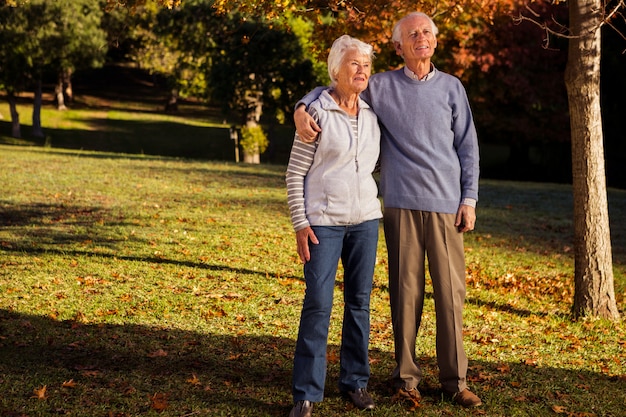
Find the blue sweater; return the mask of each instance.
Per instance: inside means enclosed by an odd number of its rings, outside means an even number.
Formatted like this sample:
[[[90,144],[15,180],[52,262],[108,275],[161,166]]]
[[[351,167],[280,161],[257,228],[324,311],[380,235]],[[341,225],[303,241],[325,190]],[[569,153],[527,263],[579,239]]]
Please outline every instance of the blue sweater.
[[[389,207],[455,214],[463,198],[472,198],[478,201],[479,153],[477,136],[465,90],[460,81],[451,75],[435,70],[434,76],[426,81],[412,80],[404,74],[403,69],[371,75],[368,88],[361,96],[372,108],[377,115],[381,128],[381,190],[385,207]]]

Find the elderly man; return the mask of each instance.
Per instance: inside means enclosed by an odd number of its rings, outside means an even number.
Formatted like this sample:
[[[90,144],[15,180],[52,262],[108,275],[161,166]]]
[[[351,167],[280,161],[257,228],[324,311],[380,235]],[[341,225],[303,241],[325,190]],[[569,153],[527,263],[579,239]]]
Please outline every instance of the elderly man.
[[[479,163],[478,141],[465,89],[457,78],[437,70],[431,62],[437,43],[437,27],[428,15],[417,12],[403,17],[394,27],[393,38],[396,53],[404,58],[405,66],[398,70],[372,75],[368,88],[361,95],[377,114],[381,128],[381,190],[384,202],[384,227],[388,253],[390,301],[394,334],[396,367],[392,376],[396,391],[395,398],[419,402],[421,398],[418,388],[423,373],[416,361],[416,339],[421,319],[425,290],[425,264],[427,259],[434,292],[436,319],[436,347],[440,381],[444,394],[454,402],[465,407],[481,406],[481,399],[468,389],[466,378],[468,362],[463,345],[463,308],[466,290],[463,233],[475,229],[475,208],[478,197]],[[299,136],[305,141],[312,141],[320,130],[299,104],[294,118]],[[308,95],[300,104],[308,104],[315,92]]]

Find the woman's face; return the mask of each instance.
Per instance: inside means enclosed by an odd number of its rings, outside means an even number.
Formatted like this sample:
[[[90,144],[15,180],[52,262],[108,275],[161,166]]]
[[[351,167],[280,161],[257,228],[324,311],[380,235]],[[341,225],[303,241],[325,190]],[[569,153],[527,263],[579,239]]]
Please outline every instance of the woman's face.
[[[339,67],[336,76],[336,84],[337,88],[346,91],[358,93],[362,92],[367,87],[369,78],[371,74],[371,61],[369,56],[361,54],[356,50],[348,50],[344,56],[342,63]]]

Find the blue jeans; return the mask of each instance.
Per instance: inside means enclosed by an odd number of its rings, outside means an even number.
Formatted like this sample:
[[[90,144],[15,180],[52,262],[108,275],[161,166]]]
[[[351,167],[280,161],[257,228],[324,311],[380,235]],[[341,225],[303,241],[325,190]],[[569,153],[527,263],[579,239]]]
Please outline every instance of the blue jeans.
[[[346,226],[312,226],[313,230],[319,240],[319,244],[309,244],[311,259],[304,266],[306,289],[301,315],[298,338],[295,351],[292,386],[294,401],[307,400],[314,402],[322,402],[326,375],[326,360],[328,333],[338,262],[340,258],[344,268],[344,312],[341,344],[339,389],[343,392],[367,387],[370,374],[368,354],[370,322],[369,307],[377,249],[379,220],[371,220],[356,225]]]

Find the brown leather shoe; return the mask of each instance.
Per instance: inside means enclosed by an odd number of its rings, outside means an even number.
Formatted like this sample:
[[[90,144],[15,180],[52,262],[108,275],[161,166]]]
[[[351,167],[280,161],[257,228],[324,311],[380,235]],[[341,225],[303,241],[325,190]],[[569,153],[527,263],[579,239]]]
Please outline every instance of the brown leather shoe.
[[[483,404],[481,399],[467,388],[462,391],[454,393],[445,393],[450,397],[453,402],[457,404],[467,408],[472,407],[477,407]]]

